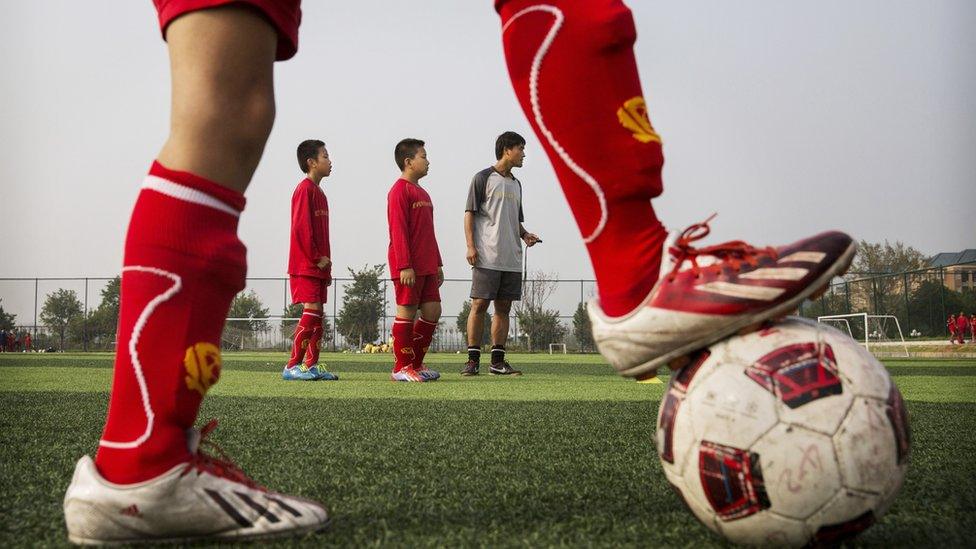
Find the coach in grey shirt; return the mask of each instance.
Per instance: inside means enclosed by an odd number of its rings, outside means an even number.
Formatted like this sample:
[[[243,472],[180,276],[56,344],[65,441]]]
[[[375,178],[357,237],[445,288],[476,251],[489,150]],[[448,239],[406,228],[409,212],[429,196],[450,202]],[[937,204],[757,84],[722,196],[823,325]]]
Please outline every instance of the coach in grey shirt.
[[[465,376],[477,375],[479,370],[484,317],[490,302],[494,302],[491,330],[492,346],[489,373],[497,375],[521,375],[520,371],[513,369],[505,359],[505,349],[509,328],[509,318],[512,301],[521,299],[522,242],[531,247],[541,240],[523,227],[522,196],[521,183],[512,174],[512,168],[522,167],[525,154],[523,137],[514,132],[505,132],[497,138],[495,147],[496,163],[473,176],[466,206],[464,225],[467,248],[466,259],[472,266],[471,310],[467,320],[468,360],[461,373]]]

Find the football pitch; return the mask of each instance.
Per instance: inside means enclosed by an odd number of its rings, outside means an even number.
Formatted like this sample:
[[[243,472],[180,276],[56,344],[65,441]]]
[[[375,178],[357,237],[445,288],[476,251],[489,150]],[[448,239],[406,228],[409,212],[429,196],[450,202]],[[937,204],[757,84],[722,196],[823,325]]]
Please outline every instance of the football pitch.
[[[694,519],[666,483],[652,442],[657,411],[665,384],[639,384],[619,377],[596,355],[510,355],[508,360],[527,374],[517,379],[486,376],[460,378],[462,355],[433,354],[427,362],[444,376],[433,384],[396,384],[388,380],[389,355],[323,354],[323,358],[341,382],[283,382],[279,376],[285,354],[227,354],[221,379],[205,401],[199,418],[221,420],[212,438],[254,479],[271,488],[324,501],[331,509],[334,525],[325,533],[274,542],[282,546],[722,546],[726,544]],[[78,457],[94,453],[106,413],[112,361],[111,354],[0,354],[0,547],[67,545],[61,501]],[[971,547],[976,514],[976,360],[885,360],[909,407],[913,439],[911,463],[904,487],[889,513],[851,545]]]

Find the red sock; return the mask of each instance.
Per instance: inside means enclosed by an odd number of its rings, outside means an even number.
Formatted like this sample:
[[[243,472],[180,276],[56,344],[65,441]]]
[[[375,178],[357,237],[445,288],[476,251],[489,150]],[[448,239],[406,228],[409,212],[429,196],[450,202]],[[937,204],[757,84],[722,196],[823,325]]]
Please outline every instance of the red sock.
[[[428,321],[420,317],[414,325],[413,330],[414,333],[413,344],[414,359],[413,363],[414,367],[420,369],[423,365],[423,360],[429,348],[435,331],[437,327],[437,323]]]
[[[323,317],[319,316],[315,320],[312,331],[309,337],[307,351],[305,360],[305,364],[310,367],[318,364],[320,351],[320,345],[323,332]]]
[[[495,0],[503,25],[503,41],[508,69],[516,95],[532,127],[551,160],[567,200],[585,240],[595,273],[603,311],[615,316],[631,311],[647,296],[657,279],[666,232],[651,207],[650,200],[662,193],[661,171],[663,160],[660,140],[647,116],[633,51],[636,34],[630,10],[619,0],[559,1]]]
[[[396,317],[392,326],[393,348],[395,362],[393,371],[397,372],[406,367],[411,366],[414,360],[413,339],[414,341],[413,326],[412,320]]]
[[[102,475],[113,483],[134,483],[154,477],[189,459],[185,431],[194,425],[203,395],[218,380],[221,368],[220,337],[232,298],[245,287],[246,249],[236,236],[238,217],[245,204],[243,195],[189,173],[173,171],[154,163],[136,202],[126,238],[122,276],[118,344],[107,420],[95,462]]]
[[[321,312],[313,309],[305,308],[296,327],[294,335],[292,352],[288,362],[287,367],[291,368],[302,362],[309,344],[309,341],[316,324],[321,322]]]

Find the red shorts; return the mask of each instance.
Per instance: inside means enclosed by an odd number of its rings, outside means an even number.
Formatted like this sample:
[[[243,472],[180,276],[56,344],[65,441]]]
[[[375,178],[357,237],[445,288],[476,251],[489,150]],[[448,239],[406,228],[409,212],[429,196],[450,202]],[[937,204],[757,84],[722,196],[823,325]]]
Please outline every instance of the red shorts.
[[[410,287],[401,284],[399,279],[393,279],[396,296],[396,304],[404,306],[415,306],[427,302],[440,302],[441,298],[439,292],[439,278],[437,274],[417,276],[414,285]]]
[[[234,3],[245,4],[254,8],[264,15],[275,28],[278,35],[278,42],[276,56],[276,60],[287,60],[296,54],[298,46],[298,30],[301,19],[300,0],[153,0],[159,16],[160,26],[164,39],[167,26],[179,16],[195,11]]]
[[[292,303],[326,303],[328,297],[329,279],[305,276],[293,276],[290,276],[290,286],[292,299]]]

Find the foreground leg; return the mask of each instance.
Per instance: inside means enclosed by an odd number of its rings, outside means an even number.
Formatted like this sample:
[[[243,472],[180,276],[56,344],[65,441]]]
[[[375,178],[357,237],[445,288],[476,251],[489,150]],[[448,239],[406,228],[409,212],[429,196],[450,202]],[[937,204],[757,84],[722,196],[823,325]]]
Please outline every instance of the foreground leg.
[[[220,337],[231,300],[245,286],[245,248],[236,235],[238,219],[244,205],[243,192],[259,159],[273,119],[272,66],[277,45],[276,29],[253,10],[233,7],[187,13],[171,22],[167,31],[172,68],[173,108],[171,136],[145,181],[132,214],[125,245],[117,355],[107,421],[95,462],[86,456],[79,461],[63,503],[69,538],[77,544],[208,538],[242,539],[321,529],[329,522],[323,505],[270,492],[252,481],[229,460],[208,455],[200,449],[215,423],[198,432],[193,428],[202,398],[219,377],[221,368]]]
[[[420,304],[420,314],[414,325],[414,337],[413,342],[414,360],[413,364],[418,373],[429,381],[434,381],[440,378],[439,372],[429,368],[423,363],[435,333],[442,310],[440,301],[428,301]]]
[[[502,375],[521,376],[522,372],[513,368],[506,359],[506,346],[509,329],[511,304],[510,300],[495,299],[491,329],[492,340],[491,355],[491,363],[488,372],[493,375]]]
[[[691,244],[709,233],[708,221],[667,237],[649,202],[661,193],[661,141],[647,116],[632,48],[636,34],[630,10],[619,0],[569,1],[565,0],[495,0],[501,18],[506,60],[516,96],[551,160],[586,243],[596,276],[599,298],[587,304],[595,341],[601,352],[623,376],[652,376],[659,366],[682,360],[687,354],[743,330],[788,313],[846,271],[857,249],[849,235],[831,231],[779,248],[758,248],[736,241],[696,249]]]

